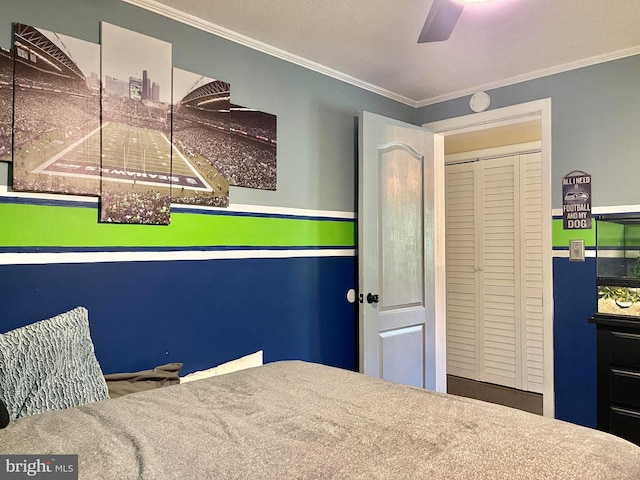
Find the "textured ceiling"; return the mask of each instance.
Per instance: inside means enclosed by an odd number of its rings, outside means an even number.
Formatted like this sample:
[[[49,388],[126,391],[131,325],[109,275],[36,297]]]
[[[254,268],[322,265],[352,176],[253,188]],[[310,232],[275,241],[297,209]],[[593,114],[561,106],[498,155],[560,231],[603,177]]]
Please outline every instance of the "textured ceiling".
[[[417,45],[417,39],[433,0],[123,0],[195,25],[275,55],[365,87],[414,106],[422,105],[589,64],[640,53],[640,0],[491,0],[466,6],[449,41]]]

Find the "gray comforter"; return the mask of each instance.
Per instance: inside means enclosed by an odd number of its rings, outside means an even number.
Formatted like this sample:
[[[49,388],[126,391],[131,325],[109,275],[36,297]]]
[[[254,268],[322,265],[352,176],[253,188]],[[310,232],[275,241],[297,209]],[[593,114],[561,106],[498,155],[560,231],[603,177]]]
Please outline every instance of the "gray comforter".
[[[79,472],[82,479],[290,479],[371,479],[416,478],[439,479],[640,479],[640,447],[605,433],[495,405],[421,390],[329,367],[296,361],[277,363],[199,381],[131,395],[63,411],[50,412],[17,420],[0,432],[0,453],[30,454],[79,454]]]

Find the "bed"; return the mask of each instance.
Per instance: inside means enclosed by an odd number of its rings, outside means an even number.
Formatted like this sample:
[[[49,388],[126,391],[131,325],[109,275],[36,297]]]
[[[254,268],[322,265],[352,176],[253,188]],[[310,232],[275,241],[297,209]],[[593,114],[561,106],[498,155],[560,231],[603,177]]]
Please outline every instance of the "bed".
[[[241,359],[243,365],[261,365],[221,375],[236,368],[235,362],[178,378],[182,363],[171,363],[142,371],[104,375],[93,348],[87,308],[77,307],[65,313],[0,334],[0,416],[7,420],[0,425],[0,478],[11,478],[13,466],[44,456],[56,466],[66,466],[63,455],[77,456],[77,465],[72,465],[80,479],[337,479],[409,478],[454,479],[640,479],[640,448],[612,435],[500,406],[402,385],[341,369],[300,361],[283,361],[262,365],[262,351]]]
[[[78,454],[80,479],[326,479],[419,478],[442,479],[640,479],[640,447],[606,433],[475,400],[431,392],[327,366],[297,361],[282,361],[219,376],[104,400],[73,408],[19,418],[0,431],[0,454]]]

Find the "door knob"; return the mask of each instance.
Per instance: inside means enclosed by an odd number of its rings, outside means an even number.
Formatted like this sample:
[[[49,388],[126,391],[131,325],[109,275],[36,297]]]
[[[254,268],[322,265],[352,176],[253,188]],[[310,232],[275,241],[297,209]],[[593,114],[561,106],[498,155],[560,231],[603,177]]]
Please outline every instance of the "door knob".
[[[367,301],[369,304],[378,303],[379,301],[379,295],[377,294],[368,293],[367,296]]]

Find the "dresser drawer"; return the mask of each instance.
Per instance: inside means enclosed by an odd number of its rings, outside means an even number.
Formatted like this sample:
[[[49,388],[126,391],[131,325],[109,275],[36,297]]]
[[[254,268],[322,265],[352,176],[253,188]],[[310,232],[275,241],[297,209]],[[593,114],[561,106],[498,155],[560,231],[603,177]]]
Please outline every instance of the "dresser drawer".
[[[611,403],[627,405],[640,408],[640,373],[631,372],[617,369],[612,369],[611,374]]]
[[[615,332],[611,332],[611,363],[615,366],[631,366],[640,367],[640,334]]]
[[[615,435],[640,445],[640,413],[619,408],[611,407],[610,415],[611,423],[610,432]]]

